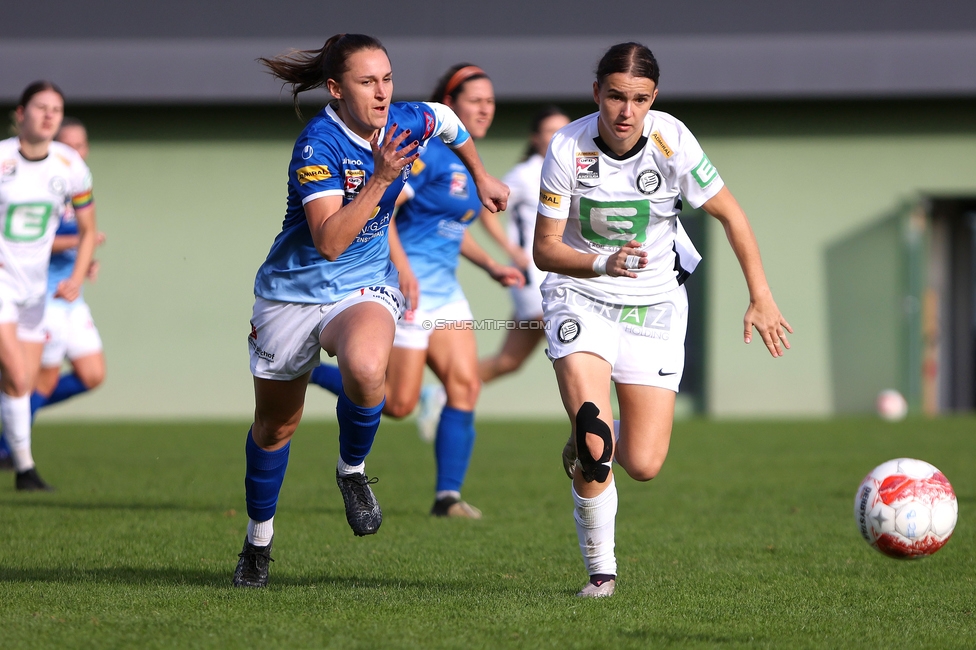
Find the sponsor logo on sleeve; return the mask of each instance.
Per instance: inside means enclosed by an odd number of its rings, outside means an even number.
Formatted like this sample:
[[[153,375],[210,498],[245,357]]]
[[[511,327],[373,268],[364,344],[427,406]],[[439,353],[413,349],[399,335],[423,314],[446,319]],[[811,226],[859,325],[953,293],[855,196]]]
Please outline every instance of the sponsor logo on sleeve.
[[[452,172],[451,177],[449,192],[452,197],[462,199],[466,199],[469,197],[468,190],[468,176],[462,172]]]
[[[705,188],[718,176],[718,172],[709,160],[707,155],[703,154],[702,158],[698,165],[691,171],[692,175],[701,188]]]
[[[426,140],[431,137],[435,129],[436,122],[434,117],[432,113],[428,112],[424,112],[425,126],[424,134],[422,139]]]
[[[595,180],[599,179],[599,152],[578,152],[575,157],[576,161],[576,176],[577,180]]]
[[[651,195],[655,193],[659,188],[661,184],[661,175],[655,170],[651,169],[647,169],[640,172],[636,179],[636,187],[642,194]]]
[[[661,135],[659,131],[655,131],[651,133],[651,138],[654,143],[666,158],[669,158],[673,156],[674,152],[668,145]]]
[[[477,213],[473,210],[469,209],[465,213],[460,220],[461,223],[467,223],[474,219]]]
[[[352,200],[357,196],[365,182],[365,170],[361,169],[346,169],[344,179],[344,195],[347,200]]]
[[[314,165],[300,168],[296,170],[296,175],[298,182],[302,185],[311,182],[322,181],[332,177],[331,170],[325,165]]]
[[[302,150],[301,155],[302,159],[307,160],[311,158],[314,153],[314,148],[310,145],[306,145]]]
[[[418,175],[426,168],[426,164],[419,158],[414,161],[411,167],[411,175]]]
[[[542,190],[539,197],[540,203],[549,207],[557,209],[561,207],[561,202],[562,196]]]

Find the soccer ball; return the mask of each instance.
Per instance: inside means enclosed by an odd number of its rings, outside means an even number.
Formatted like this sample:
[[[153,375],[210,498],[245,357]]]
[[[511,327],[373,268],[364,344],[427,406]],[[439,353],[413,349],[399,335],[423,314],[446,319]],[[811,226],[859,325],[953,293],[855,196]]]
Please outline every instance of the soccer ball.
[[[908,410],[908,405],[906,400],[899,391],[892,389],[887,389],[880,392],[876,400],[876,409],[879,416],[883,419],[889,421],[899,421],[906,417]]]
[[[932,555],[947,542],[956,524],[958,508],[956,497],[948,480],[937,468],[921,460],[902,458],[888,461],[878,466],[865,477],[855,495],[854,516],[860,533],[871,546],[886,555],[900,559],[912,559]]]

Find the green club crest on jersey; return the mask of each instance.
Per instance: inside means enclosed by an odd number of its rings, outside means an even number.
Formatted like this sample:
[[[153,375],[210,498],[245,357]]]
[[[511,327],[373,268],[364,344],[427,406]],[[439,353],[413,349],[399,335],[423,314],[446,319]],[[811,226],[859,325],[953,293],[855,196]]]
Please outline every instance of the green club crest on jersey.
[[[650,218],[650,204],[647,200],[627,201],[596,201],[581,197],[579,205],[581,230],[582,235],[591,242],[606,246],[621,246],[632,239],[642,244],[646,239],[646,233]]]
[[[698,165],[691,172],[700,187],[704,188],[708,186],[718,175],[717,171],[708,158],[704,153]]]

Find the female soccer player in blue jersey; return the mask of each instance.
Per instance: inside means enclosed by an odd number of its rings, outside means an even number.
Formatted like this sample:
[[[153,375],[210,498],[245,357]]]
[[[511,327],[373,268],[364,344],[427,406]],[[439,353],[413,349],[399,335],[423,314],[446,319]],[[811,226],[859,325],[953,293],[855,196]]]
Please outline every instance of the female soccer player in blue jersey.
[[[333,98],[329,105],[310,120],[295,144],[288,172],[288,201],[283,225],[255,279],[255,302],[248,341],[255,392],[255,418],[246,440],[246,499],[249,518],[248,530],[233,581],[236,586],[259,587],[267,584],[276,503],[287,464],[290,440],[300,422],[310,370],[317,366],[320,348],[337,358],[342,377],[338,403],[339,453],[336,476],[352,531],[359,536],[376,533],[383,518],[365,473],[365,458],[371,448],[385,399],[386,369],[403,300],[390,254],[387,234],[394,207],[421,145],[434,137],[452,147],[471,174],[484,207],[494,211],[506,208],[508,188],[486,173],[469,135],[450,108],[434,103],[392,103],[392,69],[386,50],[376,38],[358,34],[342,34],[331,37],[320,50],[299,51],[261,60],[277,78],[290,85],[297,105],[298,93],[324,86]]]
[[[420,396],[425,363],[443,383],[447,401],[436,422],[435,452],[437,468],[435,501],[431,513],[436,516],[480,518],[480,511],[461,500],[460,493],[475,440],[474,409],[480,389],[475,338],[471,325],[473,316],[455,275],[460,254],[468,258],[505,286],[520,285],[525,281],[518,269],[497,264],[473,239],[467,230],[481,212],[481,205],[471,190],[474,180],[451,149],[434,140],[421,154],[399,200],[400,206],[391,235],[391,250],[409,308],[398,325],[387,377],[387,402],[384,414],[401,418],[413,412]],[[449,69],[439,82],[431,98],[453,109],[474,139],[485,136],[494,116],[493,85],[483,70],[470,64],[458,64]],[[340,380],[336,366],[324,365],[314,371],[311,380],[333,391]]]

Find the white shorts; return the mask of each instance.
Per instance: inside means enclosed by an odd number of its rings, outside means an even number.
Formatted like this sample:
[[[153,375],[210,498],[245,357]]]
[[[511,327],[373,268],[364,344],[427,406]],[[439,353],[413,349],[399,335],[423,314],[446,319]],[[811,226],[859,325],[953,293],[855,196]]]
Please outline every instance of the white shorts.
[[[325,327],[339,314],[354,305],[367,302],[376,302],[386,307],[394,321],[399,319],[405,301],[399,289],[386,286],[362,288],[337,302],[323,305],[279,302],[256,297],[251,320],[251,331],[248,337],[250,353],[250,368],[253,375],[260,378],[286,381],[297,378],[319,365],[320,336]]]
[[[529,272],[529,277],[537,282],[526,283],[522,288],[514,288],[510,289],[515,309],[514,321],[536,320],[541,319],[543,315],[541,285],[542,280],[546,277],[546,273],[533,268]]]
[[[434,330],[443,328],[446,324],[467,321],[473,321],[473,316],[466,298],[449,303],[430,311],[420,310],[407,311],[398,323],[393,347],[412,349],[425,350],[429,347],[429,338]]]
[[[83,300],[79,299],[68,304],[62,301],[49,301],[45,309],[42,326],[45,336],[45,345],[42,357],[42,367],[59,367],[66,357],[72,360],[102,351],[102,342],[98,331],[92,319],[89,307]]]
[[[544,300],[546,331],[548,346],[547,354],[552,361],[577,352],[594,353],[611,364],[611,379],[616,383],[656,386],[677,392],[683,372],[684,358],[684,342],[687,324],[688,302],[685,287],[680,286],[662,295],[656,304],[644,306],[615,305],[589,298],[564,287],[547,291]]]
[[[18,323],[17,336],[19,340],[34,343],[42,343],[45,339],[45,335],[42,325],[45,309],[45,299],[43,295],[23,299],[15,289],[4,283],[0,283],[0,323]]]

